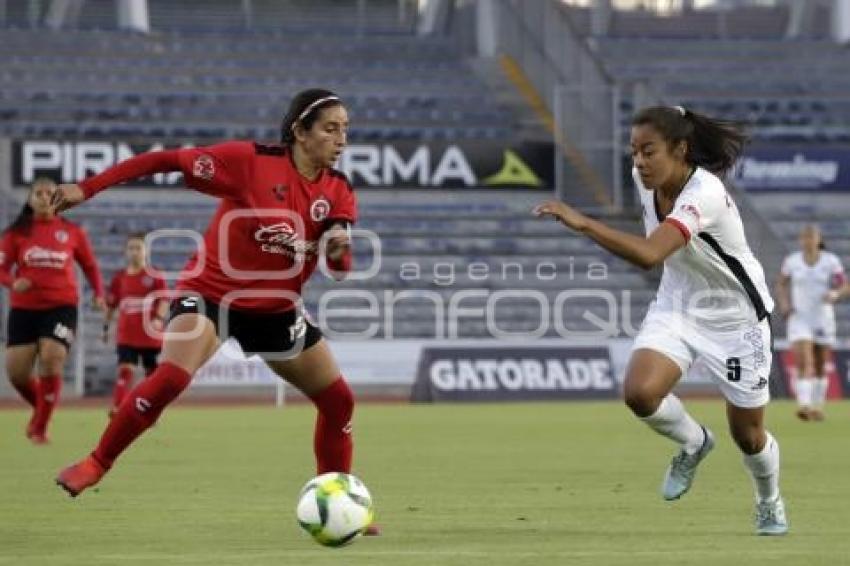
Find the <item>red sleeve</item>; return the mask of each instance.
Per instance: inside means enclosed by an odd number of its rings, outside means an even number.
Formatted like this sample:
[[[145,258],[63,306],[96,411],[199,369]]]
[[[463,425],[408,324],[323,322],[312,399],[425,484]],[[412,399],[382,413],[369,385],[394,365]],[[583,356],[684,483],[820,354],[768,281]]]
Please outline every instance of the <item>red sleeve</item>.
[[[99,174],[88,178],[78,183],[85,193],[87,200],[106,188],[131,180],[158,173],[180,171],[179,150],[164,150],[144,153],[121,162],[105,170]]]
[[[90,242],[85,232],[82,228],[77,227],[78,238],[75,250],[75,258],[83,270],[87,279],[93,290],[96,297],[102,297],[104,293],[102,277]]]
[[[121,300],[121,287],[120,283],[122,276],[122,272],[117,272],[112,278],[106,298],[106,304],[111,308],[117,308]]]
[[[337,192],[337,197],[334,201],[329,215],[327,221],[327,226],[330,227],[336,221],[344,221],[354,225],[358,216],[358,208],[356,195],[348,180],[343,178],[341,184]]]
[[[179,150],[179,163],[186,185],[200,192],[221,198],[236,198],[242,194],[250,183],[253,160],[255,153],[253,144],[249,142],[227,142],[212,146]]]
[[[15,262],[15,247],[12,233],[7,231],[0,240],[0,284],[10,288],[14,279],[11,270]]]
[[[669,223],[675,227],[683,236],[686,242],[690,241],[691,234],[689,229],[684,223],[677,219],[671,217],[667,217],[664,221]]]

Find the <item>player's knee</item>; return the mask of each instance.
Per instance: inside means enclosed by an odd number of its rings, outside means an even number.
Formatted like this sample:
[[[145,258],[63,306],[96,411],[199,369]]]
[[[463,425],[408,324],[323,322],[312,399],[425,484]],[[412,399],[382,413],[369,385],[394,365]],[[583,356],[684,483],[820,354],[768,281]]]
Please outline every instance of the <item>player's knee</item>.
[[[347,416],[349,420],[353,414],[355,402],[353,393],[346,381],[344,379],[340,379],[338,383],[337,400],[338,406],[341,413]]]
[[[766,440],[766,436],[763,430],[759,429],[748,428],[743,430],[732,427],[731,434],[736,444],[743,453],[748,455],[755,454],[761,451]]]
[[[624,390],[624,402],[635,415],[639,417],[646,417],[652,414],[656,411],[661,399],[658,396],[651,388],[643,386],[627,386]]]
[[[5,367],[9,381],[13,383],[24,383],[30,379],[32,371],[32,367],[14,363],[10,363],[8,358]]]
[[[39,357],[39,364],[42,369],[42,372],[46,374],[53,375],[61,373],[64,366],[66,356],[62,354],[46,354]]]
[[[354,411],[354,406],[355,402],[353,393],[344,379],[340,378],[319,394],[314,400],[320,412],[330,419],[334,421],[346,422],[350,421]]]

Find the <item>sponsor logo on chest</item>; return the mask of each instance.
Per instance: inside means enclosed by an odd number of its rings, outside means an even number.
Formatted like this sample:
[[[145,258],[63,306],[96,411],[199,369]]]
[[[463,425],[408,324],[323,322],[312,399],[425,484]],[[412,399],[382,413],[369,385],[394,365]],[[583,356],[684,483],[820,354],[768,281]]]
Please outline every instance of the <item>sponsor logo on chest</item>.
[[[33,246],[25,251],[23,258],[24,263],[28,266],[33,267],[60,269],[64,268],[69,257],[69,253],[64,251],[55,251],[37,246]]]

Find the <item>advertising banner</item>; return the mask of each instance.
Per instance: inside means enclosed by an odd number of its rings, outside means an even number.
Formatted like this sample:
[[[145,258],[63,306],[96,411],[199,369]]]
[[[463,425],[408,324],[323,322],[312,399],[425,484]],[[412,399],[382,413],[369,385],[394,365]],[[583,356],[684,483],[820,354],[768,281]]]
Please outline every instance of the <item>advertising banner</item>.
[[[427,189],[500,188],[519,188],[549,190],[554,188],[554,149],[552,143],[540,142],[503,143],[492,140],[471,140],[458,143],[424,142],[398,142],[349,144],[336,166],[347,175],[355,187],[372,188],[386,187]],[[178,147],[166,144],[137,144],[124,141],[79,141],[17,140],[12,143],[13,186],[27,186],[38,176],[46,176],[63,183],[71,183],[100,172],[112,165],[141,153]],[[167,187],[182,185],[181,173],[156,174],[133,184],[138,186]]]
[[[511,401],[615,398],[619,392],[607,347],[496,347],[424,347],[420,358],[411,400],[415,402],[460,401]]]
[[[850,147],[824,146],[789,147],[767,146],[754,146],[747,149],[732,171],[731,179],[734,184],[749,191],[850,191]]]

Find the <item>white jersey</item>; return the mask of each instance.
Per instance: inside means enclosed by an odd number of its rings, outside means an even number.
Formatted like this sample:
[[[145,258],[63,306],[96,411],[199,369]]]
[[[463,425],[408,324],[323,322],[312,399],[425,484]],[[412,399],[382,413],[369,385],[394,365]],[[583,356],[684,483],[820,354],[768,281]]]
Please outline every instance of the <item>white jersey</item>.
[[[739,212],[720,179],[709,171],[698,167],[688,180],[675,202],[671,213],[665,218],[660,215],[655,204],[655,193],[644,186],[635,168],[632,173],[641,201],[646,235],[650,234],[665,220],[673,223],[687,239],[687,244],[666,258],[654,309],[681,312],[702,326],[717,330],[734,330],[742,324],[763,320],[775,307],[765,280],[763,268],[748,246]]]
[[[802,252],[793,253],[786,257],[781,268],[782,275],[789,278],[791,283],[791,303],[795,314],[811,322],[817,322],[823,319],[830,319],[834,317],[834,310],[832,304],[825,301],[826,294],[834,287],[842,285],[845,280],[845,274],[843,266],[839,258],[830,252],[821,251],[817,260],[813,265],[806,264]]]

